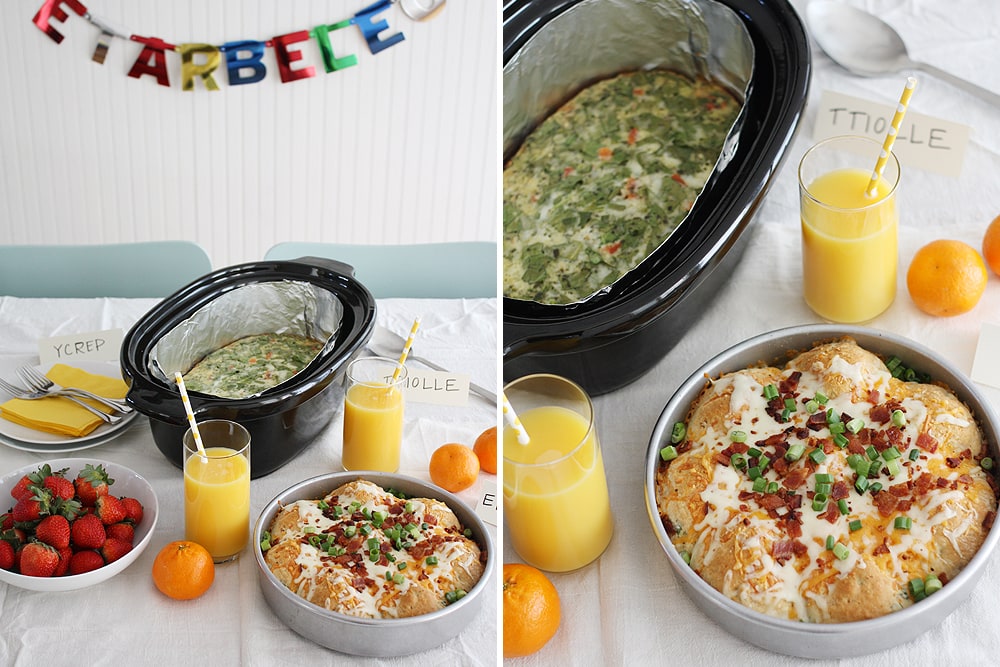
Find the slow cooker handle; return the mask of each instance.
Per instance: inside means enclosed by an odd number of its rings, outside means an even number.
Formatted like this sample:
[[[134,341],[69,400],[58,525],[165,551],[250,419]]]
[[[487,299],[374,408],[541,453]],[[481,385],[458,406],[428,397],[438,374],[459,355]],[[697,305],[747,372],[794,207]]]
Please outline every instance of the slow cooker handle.
[[[347,263],[332,258],[312,256],[304,256],[296,259],[288,260],[284,261],[297,263],[312,266],[318,266],[329,271],[352,277],[355,277],[355,268]]]

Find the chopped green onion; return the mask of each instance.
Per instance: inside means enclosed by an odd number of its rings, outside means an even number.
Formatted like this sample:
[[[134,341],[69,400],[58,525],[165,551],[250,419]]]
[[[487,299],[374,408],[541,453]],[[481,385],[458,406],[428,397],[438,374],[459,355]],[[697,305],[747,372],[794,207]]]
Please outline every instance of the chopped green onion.
[[[861,456],[857,454],[850,454],[847,458],[847,464],[851,469],[856,471],[856,467],[859,462],[863,460]]]
[[[862,458],[863,459],[859,460],[854,468],[856,473],[858,474],[859,478],[866,478],[868,475],[870,470],[871,464],[869,461]]]
[[[890,372],[894,370],[901,365],[902,361],[898,356],[893,355],[886,362],[886,367]]]
[[[838,434],[842,434],[847,429],[843,422],[838,421],[828,425],[831,434],[837,435]]]
[[[446,602],[450,604],[455,602],[463,598],[466,594],[465,590],[459,589],[455,589],[457,590],[447,592],[445,595]]]
[[[814,476],[815,481],[818,483],[832,483],[834,480],[833,475],[828,473],[816,473]]]
[[[378,538],[372,537],[367,540],[366,544],[370,550],[378,548],[379,544]]]
[[[404,575],[399,573],[395,573],[392,577],[393,583],[397,585],[400,585],[404,583],[405,579]]]
[[[373,531],[373,527],[369,524],[362,524],[359,531],[363,536],[367,536]]]
[[[767,400],[771,400],[778,397],[779,394],[777,389],[774,384],[767,384],[763,389],[763,395]]]
[[[846,423],[846,428],[853,433],[858,434],[864,427],[864,421],[860,418],[855,418]]]
[[[829,495],[832,488],[832,484],[820,482],[815,485],[815,493],[820,494]]]
[[[912,526],[912,522],[910,518],[905,516],[897,516],[894,521],[894,528],[898,530],[904,530],[909,531]]]
[[[733,467],[741,470],[746,468],[747,464],[746,458],[743,454],[737,453],[730,456],[730,462]]]
[[[471,539],[473,538],[473,532],[470,528],[466,528],[463,530],[463,534],[466,538]]]
[[[833,441],[835,445],[842,449],[847,446],[849,442],[848,438],[841,433],[836,433],[833,437]]]
[[[809,457],[815,464],[819,464],[826,460],[826,456],[822,449],[816,448],[809,452]]]
[[[920,453],[919,449],[915,448],[911,449],[908,455],[909,460],[914,462],[918,460],[920,456]]]
[[[751,466],[747,472],[748,476],[751,480],[755,480],[761,477],[762,472],[760,466]]]
[[[260,542],[260,547],[261,551],[267,551],[272,547],[269,540],[269,536],[265,535]]]
[[[886,462],[886,467],[889,473],[890,477],[894,477],[901,473],[901,465],[897,459],[892,459]]]
[[[762,456],[758,458],[758,466],[762,472],[764,471],[770,462],[770,459],[766,456]]]
[[[753,447],[749,447],[747,453],[748,456],[754,458],[759,458],[763,452],[759,449]]]
[[[757,477],[754,481],[752,488],[754,492],[762,493],[766,491],[767,484],[767,480],[762,477]]]
[[[943,586],[943,585],[939,578],[933,574],[929,574],[924,584],[925,595],[930,595],[940,590]]]
[[[827,424],[837,423],[841,421],[839,413],[835,409],[831,408],[826,411]]]
[[[849,513],[849,508],[846,499],[842,499],[838,500],[838,508],[841,514],[845,515]]]
[[[369,557],[372,562],[378,562],[381,557],[381,553],[379,549],[376,548],[369,551]]]
[[[819,408],[819,403],[814,399],[810,399],[805,404],[805,409],[809,414],[813,414],[817,412]]]
[[[782,410],[781,415],[781,422],[785,422],[789,421],[792,410],[786,407]]]
[[[664,461],[670,461],[678,457],[678,452],[676,448],[672,445],[668,445],[661,449],[660,452],[661,459]]]
[[[813,499],[812,504],[812,509],[817,512],[821,512],[825,509],[827,504],[828,498],[825,494],[816,494]]]
[[[877,460],[879,456],[877,449],[873,446],[870,445],[864,449],[869,459],[873,461]]]
[[[401,571],[406,569],[407,567],[407,563],[405,562],[401,562],[397,564],[397,570]]]
[[[901,454],[899,450],[895,446],[891,446],[882,452],[882,458],[887,461],[900,458]]]
[[[329,507],[328,503],[324,500],[322,499],[317,502],[317,508],[318,506],[321,510],[325,510],[329,508]]]
[[[863,527],[863,523],[860,519],[856,519],[850,521],[848,525],[850,532],[854,532],[861,529]]]
[[[820,404],[825,405],[829,400],[827,396],[820,392],[816,392],[814,399]]]
[[[690,565],[691,557],[691,556],[690,552],[686,551],[682,551],[681,550],[680,555],[682,559],[686,564]]]
[[[343,512],[343,508],[339,506],[334,506],[333,508],[333,512],[334,518],[339,518],[342,516]]]
[[[797,407],[794,399],[790,397],[784,399],[785,408],[791,412],[797,411]]]
[[[832,550],[836,542],[834,537],[831,535],[827,535],[825,542],[825,548],[828,550]]]
[[[438,560],[436,556],[430,556],[425,559],[425,564],[431,566],[436,565],[438,564]]]
[[[671,443],[677,444],[683,441],[686,435],[686,425],[682,422],[676,422],[673,426],[671,434]]]
[[[766,493],[773,494],[778,492],[780,486],[777,481],[771,481],[767,483]]]
[[[796,443],[791,445],[790,445],[784,457],[788,461],[793,462],[799,460],[805,451],[805,445],[800,443]]]
[[[408,501],[407,501],[404,506],[404,512],[407,513],[413,513],[415,508],[415,506],[412,502]]]
[[[892,412],[891,419],[892,423],[896,426],[900,428],[904,427],[907,422],[905,415],[901,410],[897,409]]]
[[[850,550],[842,543],[839,542],[834,545],[833,550],[834,556],[840,560],[845,560],[849,556]]]
[[[881,483],[876,481],[869,485],[869,491],[874,494],[882,490],[883,487]]]
[[[735,430],[731,432],[730,437],[731,441],[741,443],[746,441],[747,437],[747,432],[740,430]]]
[[[344,527],[344,535],[349,538],[356,536],[357,529],[355,525],[349,525]]]
[[[994,463],[992,457],[985,457],[980,460],[980,465],[983,470],[992,470]]]
[[[308,526],[308,525],[303,527],[303,532],[307,534],[311,534],[316,532],[317,528],[314,526]]]
[[[912,579],[908,582],[908,586],[911,597],[916,601],[920,601],[926,597],[924,581],[921,578],[917,577]]]
[[[869,483],[867,477],[859,474],[858,478],[855,482],[855,487],[856,491],[860,494],[864,494],[868,487]]]

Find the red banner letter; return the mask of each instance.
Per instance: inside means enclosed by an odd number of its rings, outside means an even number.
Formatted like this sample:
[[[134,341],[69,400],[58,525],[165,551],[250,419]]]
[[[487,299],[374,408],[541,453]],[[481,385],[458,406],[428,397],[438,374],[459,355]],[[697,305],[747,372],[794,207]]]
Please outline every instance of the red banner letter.
[[[155,77],[160,85],[169,87],[169,80],[166,66],[165,49],[173,50],[174,46],[163,41],[158,38],[145,38],[133,35],[132,39],[143,44],[143,48],[128,74],[129,77],[138,78],[147,74]]]
[[[65,4],[77,14],[82,17],[87,13],[86,7],[77,0],[46,0],[33,19],[34,24],[58,44],[63,40],[64,36],[60,33],[50,24],[50,20],[64,22],[69,16],[61,5]]]
[[[288,45],[309,40],[309,31],[303,30],[273,38],[274,47],[280,75],[282,82],[285,83],[315,76],[315,67],[309,66],[296,71],[291,68],[291,63],[302,59],[302,52],[298,50],[289,50]]]

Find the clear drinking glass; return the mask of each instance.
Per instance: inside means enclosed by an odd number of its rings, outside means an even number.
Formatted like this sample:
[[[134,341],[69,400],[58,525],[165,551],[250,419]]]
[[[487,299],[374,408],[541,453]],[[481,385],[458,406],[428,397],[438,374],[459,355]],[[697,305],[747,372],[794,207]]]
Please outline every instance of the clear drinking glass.
[[[367,470],[394,472],[399,469],[403,427],[404,398],[403,391],[407,376],[405,367],[401,368],[394,380],[393,376],[399,361],[381,357],[363,357],[350,362],[347,371],[347,384],[343,417],[343,436],[342,465],[345,470]]]

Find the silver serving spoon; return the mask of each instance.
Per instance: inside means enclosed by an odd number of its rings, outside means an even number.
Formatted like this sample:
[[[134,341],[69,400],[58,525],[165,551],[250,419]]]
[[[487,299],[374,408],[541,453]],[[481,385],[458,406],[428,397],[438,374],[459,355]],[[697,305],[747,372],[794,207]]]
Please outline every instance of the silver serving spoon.
[[[381,326],[376,326],[375,330],[367,345],[370,350],[383,357],[396,358],[400,355],[405,344],[405,340],[395,333]],[[469,386],[470,390],[496,405],[497,401],[496,394],[474,383],[470,382]],[[410,361],[414,361],[435,370],[442,372],[449,372],[448,370],[424,358],[414,355],[412,348],[407,358]]]
[[[854,74],[869,77],[895,73],[905,69],[917,69],[928,73],[982,99],[995,107],[1000,107],[1000,95],[929,64],[915,61],[910,58],[903,41],[895,30],[880,19],[864,11],[839,2],[825,1],[812,1],[807,8],[807,15],[813,36],[824,52],[838,64]]]

